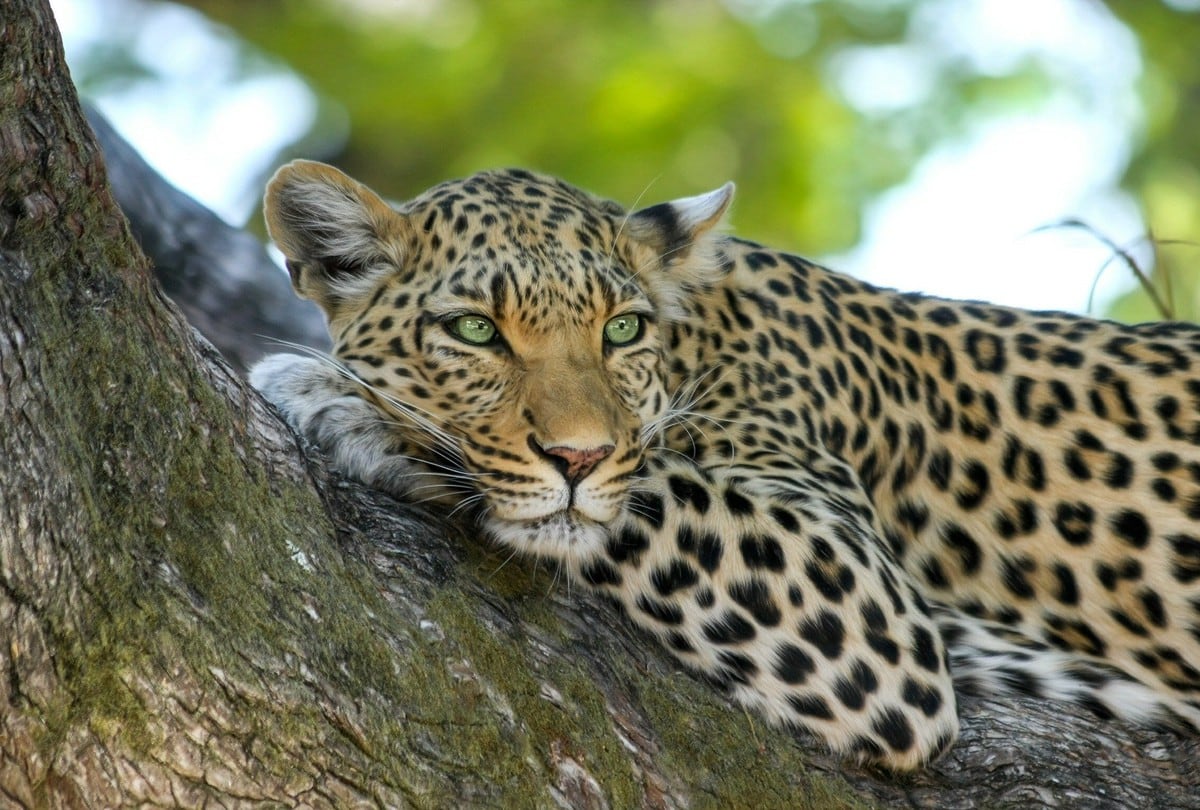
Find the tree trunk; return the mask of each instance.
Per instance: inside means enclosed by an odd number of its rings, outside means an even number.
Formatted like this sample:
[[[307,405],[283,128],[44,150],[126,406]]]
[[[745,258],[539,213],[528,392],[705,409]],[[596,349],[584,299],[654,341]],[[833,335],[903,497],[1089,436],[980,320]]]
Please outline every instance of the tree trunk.
[[[1200,804],[1198,740],[1097,723],[1038,703],[966,701],[963,740],[943,762],[904,781],[845,766],[726,704],[677,668],[610,608],[535,567],[493,556],[474,533],[330,475],[161,294],[110,195],[102,163],[70,85],[49,8],[37,0],[7,0],[0,22],[0,629],[0,807],[251,806],[356,807],[825,807],[907,803],[925,807],[1142,806],[1194,807]],[[218,273],[210,317],[228,305]]]

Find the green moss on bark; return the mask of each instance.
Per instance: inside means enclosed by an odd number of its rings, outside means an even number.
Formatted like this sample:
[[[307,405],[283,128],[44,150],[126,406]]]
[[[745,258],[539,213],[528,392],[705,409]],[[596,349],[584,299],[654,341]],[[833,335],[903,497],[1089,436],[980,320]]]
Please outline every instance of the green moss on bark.
[[[474,611],[467,610],[447,593],[436,598],[428,607],[428,616],[442,627],[462,661],[448,662],[452,672],[457,666],[460,676],[444,694],[451,700],[473,708],[472,730],[460,740],[465,755],[491,771],[486,777],[503,787],[505,806],[543,806],[549,801],[545,785],[552,783],[557,757],[569,757],[597,778],[613,807],[638,807],[642,790],[630,767],[594,682],[579,666],[539,660],[531,651],[521,647],[522,638],[498,634],[496,629],[480,622]],[[519,756],[495,757],[496,745],[508,748]]]

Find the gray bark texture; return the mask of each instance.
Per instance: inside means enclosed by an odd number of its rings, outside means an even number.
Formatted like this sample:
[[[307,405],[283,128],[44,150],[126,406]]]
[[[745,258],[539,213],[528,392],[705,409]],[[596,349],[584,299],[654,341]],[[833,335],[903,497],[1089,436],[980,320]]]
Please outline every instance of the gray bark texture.
[[[250,244],[136,167],[109,142],[107,172],[70,83],[50,10],[44,0],[8,0],[0,14],[0,681],[0,807],[750,807],[1200,807],[1200,741],[1095,721],[1037,702],[964,701],[962,740],[943,761],[920,775],[901,778],[849,766],[729,705],[685,673],[610,607],[536,566],[496,554],[475,532],[332,476],[163,294],[108,189],[111,177],[162,273],[187,275],[177,287],[214,343],[245,352],[293,304],[286,288],[247,276],[247,249],[204,251],[201,246]],[[248,289],[256,300],[227,319]],[[204,232],[180,241],[180,222]]]

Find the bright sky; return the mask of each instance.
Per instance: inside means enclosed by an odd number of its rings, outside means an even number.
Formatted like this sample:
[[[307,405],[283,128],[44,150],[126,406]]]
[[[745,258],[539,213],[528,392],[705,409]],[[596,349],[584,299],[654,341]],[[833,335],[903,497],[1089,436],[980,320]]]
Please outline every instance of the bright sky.
[[[137,83],[127,91],[92,98],[120,133],[166,178],[233,224],[243,225],[261,197],[262,189],[256,185],[283,144],[296,140],[313,124],[317,101],[302,81],[278,66],[263,65],[257,78],[247,81],[240,77],[236,60],[243,57],[199,12],[173,4],[139,0],[51,0],[70,64],[92,47],[113,39],[113,32],[137,32],[131,44],[134,57],[162,72],[163,81]]]
[[[1088,122],[1071,115],[1044,114],[989,122],[963,142],[941,147],[920,163],[907,183],[882,195],[865,213],[863,244],[847,255],[827,258],[827,263],[884,286],[924,291],[955,298],[974,298],[1017,306],[1085,312],[1093,283],[1112,253],[1093,236],[1077,229],[1042,227],[1078,217],[1119,242],[1133,242],[1145,229],[1139,214],[1129,197],[1103,184],[1114,165],[1103,143],[1090,138]],[[1130,286],[1129,276],[1116,267],[1099,277],[1093,309]]]
[[[1082,231],[1070,229],[1038,230],[1070,218],[1083,220],[1121,245],[1133,244],[1146,230],[1134,202],[1116,187],[1141,120],[1135,85],[1141,70],[1136,40],[1101,4],[1078,0],[938,0],[927,4],[915,26],[916,58],[894,58],[884,65],[842,78],[843,93],[869,110],[873,88],[920,87],[921,53],[957,53],[987,72],[999,72],[1034,57],[1072,84],[1038,111],[998,117],[978,125],[966,138],[942,145],[920,163],[904,185],[884,194],[865,212],[863,244],[849,254],[828,259],[835,266],[882,285],[1035,308],[1085,311],[1093,282],[1111,256],[1110,250]],[[1127,274],[1114,267],[1099,277],[1093,310],[1133,284]],[[937,46],[919,49],[920,39]]]
[[[846,255],[824,258],[834,267],[886,286],[1029,307],[1085,311],[1093,281],[1110,257],[1108,249],[1077,229],[1037,230],[1068,218],[1082,219],[1120,244],[1133,244],[1145,229],[1133,202],[1115,188],[1141,120],[1134,87],[1141,70],[1136,41],[1100,4],[1082,0],[929,0],[914,25],[910,44],[887,49],[861,49],[830,65],[830,80],[864,111],[908,104],[927,89],[928,53],[967,58],[987,72],[999,72],[1034,57],[1064,77],[1064,90],[1036,112],[992,117],[959,139],[939,146],[916,167],[907,183],[884,194],[864,212],[864,243]],[[297,138],[311,124],[316,102],[304,85],[281,69],[266,65],[256,80],[231,87],[235,53],[196,12],[176,6],[127,0],[99,4],[85,0],[52,0],[70,60],[120,30],[140,30],[134,52],[173,79],[96,100],[115,126],[170,180],[233,223],[244,223],[261,192],[256,185],[279,146]],[[1100,277],[1094,308],[1132,284],[1115,266]]]

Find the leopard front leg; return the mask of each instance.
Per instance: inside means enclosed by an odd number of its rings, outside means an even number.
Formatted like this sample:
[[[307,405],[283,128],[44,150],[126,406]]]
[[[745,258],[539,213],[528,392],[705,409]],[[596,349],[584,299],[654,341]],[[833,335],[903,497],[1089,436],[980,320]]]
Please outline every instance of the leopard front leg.
[[[874,513],[851,470],[835,460],[820,458],[786,462],[786,469],[728,466],[705,468],[677,455],[665,453],[649,460],[650,473],[639,481],[603,552],[576,561],[579,578],[618,597],[632,618],[658,636],[683,663],[730,690],[735,699],[774,720],[813,733],[834,749],[897,770],[911,770],[936,758],[955,740],[958,728],[956,702],[944,647],[927,605],[909,585],[882,539]]]
[[[252,368],[249,375],[250,383],[276,406],[299,433],[322,449],[329,459],[331,466],[349,476],[399,497],[409,497],[422,473],[409,456],[401,433],[389,426],[391,419],[377,407],[363,398],[360,385],[329,360],[282,353],[265,357]]]

